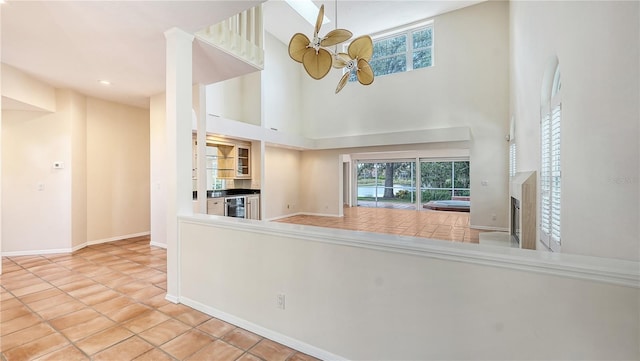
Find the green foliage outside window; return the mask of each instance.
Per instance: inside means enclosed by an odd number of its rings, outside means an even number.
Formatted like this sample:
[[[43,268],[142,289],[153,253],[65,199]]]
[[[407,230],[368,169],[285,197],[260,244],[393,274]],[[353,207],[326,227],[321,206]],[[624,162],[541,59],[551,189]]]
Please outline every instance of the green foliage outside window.
[[[416,30],[414,29],[397,35],[373,41],[374,49],[372,58],[369,62],[374,72],[374,76],[379,76],[401,72],[432,66],[433,62],[432,58],[433,40],[433,28],[430,26]],[[348,81],[356,81],[355,73],[352,73]]]

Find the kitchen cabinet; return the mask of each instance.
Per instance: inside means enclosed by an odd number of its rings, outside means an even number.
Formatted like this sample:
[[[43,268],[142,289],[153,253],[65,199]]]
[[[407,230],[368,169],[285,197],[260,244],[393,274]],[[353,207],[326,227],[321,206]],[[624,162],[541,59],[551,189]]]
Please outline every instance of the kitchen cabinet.
[[[250,178],[250,148],[245,146],[241,146],[237,145],[236,148],[236,178]]]
[[[235,178],[235,146],[231,145],[216,144],[214,145],[217,149],[217,162],[218,162],[217,166],[218,178],[224,178],[231,179]]]
[[[260,196],[258,195],[249,195],[247,196],[246,197],[246,218],[248,219],[252,219],[259,220],[260,218]]]
[[[214,198],[208,198],[207,201],[207,214],[213,215],[224,216],[225,214],[225,205],[224,198],[222,197],[218,197]]]

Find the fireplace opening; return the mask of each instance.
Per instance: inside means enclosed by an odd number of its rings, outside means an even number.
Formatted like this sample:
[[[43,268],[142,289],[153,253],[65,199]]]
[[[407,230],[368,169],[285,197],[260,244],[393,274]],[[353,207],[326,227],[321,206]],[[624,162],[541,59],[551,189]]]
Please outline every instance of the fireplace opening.
[[[520,222],[520,201],[512,196],[511,199],[511,234],[514,240],[518,244],[520,244],[521,227]]]

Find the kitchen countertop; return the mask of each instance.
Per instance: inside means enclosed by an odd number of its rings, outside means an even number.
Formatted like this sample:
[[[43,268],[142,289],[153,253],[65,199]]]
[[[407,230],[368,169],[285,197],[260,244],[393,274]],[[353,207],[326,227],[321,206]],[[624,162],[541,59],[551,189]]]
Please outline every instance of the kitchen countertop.
[[[226,190],[207,190],[207,198],[213,198],[244,195],[260,194],[260,189],[228,189]],[[193,191],[193,199],[197,199],[197,191]]]

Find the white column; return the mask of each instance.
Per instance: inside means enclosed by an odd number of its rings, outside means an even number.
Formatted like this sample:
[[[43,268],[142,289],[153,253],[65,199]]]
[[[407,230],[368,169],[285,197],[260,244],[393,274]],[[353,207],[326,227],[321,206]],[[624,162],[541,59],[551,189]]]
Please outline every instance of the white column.
[[[192,105],[192,43],[195,36],[177,28],[173,28],[165,31],[166,45],[166,100],[167,162],[167,290],[166,298],[173,302],[179,302],[180,291],[179,282],[179,258],[178,215],[192,213],[191,145]]]
[[[206,116],[207,112],[206,107],[206,90],[204,85],[200,84],[194,86],[194,94],[197,94],[197,99],[194,99],[194,108],[196,112],[197,124],[197,133],[196,137],[197,143],[197,165],[198,169],[197,174],[198,209],[200,213],[207,213],[207,198],[206,194],[207,188],[207,175],[208,171],[206,167]]]
[[[2,274],[2,262],[1,258],[2,250],[2,196],[2,175],[1,168],[2,162],[2,140],[1,142],[2,136],[2,111],[1,100],[0,103],[0,274]],[[2,78],[1,63],[0,66],[0,85],[2,82]],[[0,27],[1,25],[2,12],[0,8]],[[1,58],[1,47],[0,45],[0,60]]]

